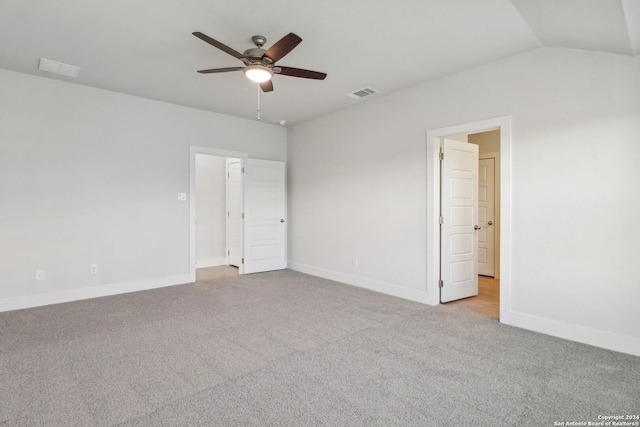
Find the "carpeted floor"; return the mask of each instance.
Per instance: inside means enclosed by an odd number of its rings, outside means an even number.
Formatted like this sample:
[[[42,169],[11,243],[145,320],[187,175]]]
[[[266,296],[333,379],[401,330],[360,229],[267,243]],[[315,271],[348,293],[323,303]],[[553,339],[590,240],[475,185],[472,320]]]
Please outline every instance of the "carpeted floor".
[[[598,421],[598,415],[640,414],[640,358],[617,353],[502,325],[495,320],[447,306],[431,307],[286,270],[246,276],[217,274],[193,284],[5,313],[0,313],[0,426],[177,426],[188,425],[373,426],[553,426],[555,422]]]

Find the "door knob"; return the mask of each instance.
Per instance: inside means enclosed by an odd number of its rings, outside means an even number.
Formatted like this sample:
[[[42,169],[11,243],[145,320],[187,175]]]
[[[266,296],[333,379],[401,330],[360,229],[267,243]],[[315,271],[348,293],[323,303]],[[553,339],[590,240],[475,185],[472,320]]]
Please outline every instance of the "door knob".
[[[281,219],[280,222],[283,223],[286,221],[283,219]]]
[[[488,225],[490,226],[493,225],[493,221],[488,221]]]
[[[477,225],[475,225],[474,228],[474,230],[478,230],[482,228],[481,227]]]

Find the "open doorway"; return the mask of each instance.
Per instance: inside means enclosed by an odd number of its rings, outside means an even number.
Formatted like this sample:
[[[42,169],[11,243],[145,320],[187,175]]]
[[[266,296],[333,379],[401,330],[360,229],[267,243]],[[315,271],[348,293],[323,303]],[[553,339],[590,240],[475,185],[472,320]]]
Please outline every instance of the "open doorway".
[[[241,166],[243,160],[247,158],[247,153],[192,146],[190,151],[190,278],[192,282],[196,282],[196,272],[199,277],[210,278],[214,276],[234,274],[243,274],[242,266],[230,266],[229,233],[230,214],[229,209],[230,164],[236,162]],[[240,226],[240,237],[238,241],[242,244],[242,227]],[[237,214],[242,215],[243,208],[239,208]],[[235,198],[242,201],[242,194]],[[242,191],[242,183],[238,186]],[[242,254],[242,246],[238,251]]]
[[[446,304],[495,318],[499,320],[500,300],[500,285],[499,274],[500,266],[500,132],[500,128],[489,131],[451,136],[447,138],[478,146],[477,218],[474,223],[477,228],[475,232],[477,239],[477,295],[452,301]]]
[[[200,280],[217,276],[237,275],[241,265],[242,253],[242,226],[241,222],[242,206],[242,194],[241,159],[204,154],[195,154],[195,220],[196,248],[195,253],[196,279]]]
[[[239,198],[241,208],[236,210],[239,216],[240,250],[236,252],[242,254],[238,268],[238,274],[249,274],[282,269],[286,268],[286,187],[285,162],[248,158],[246,153],[190,146],[190,163],[189,248],[190,282],[196,282],[197,223],[196,218],[196,210],[198,195],[196,183],[196,157],[201,154],[229,159],[227,166],[228,173],[232,174],[232,163],[239,167],[241,176],[239,188],[242,194]],[[230,251],[229,243],[232,239],[227,238],[225,244],[226,250]],[[218,259],[223,258],[214,256],[213,258],[199,257],[204,260]],[[232,263],[229,259],[229,252],[227,252],[227,264]],[[234,159],[240,159],[238,163]]]
[[[507,116],[427,131],[427,151],[428,173],[427,202],[427,299],[429,304],[436,305],[440,304],[441,288],[447,285],[441,283],[441,237],[440,233],[441,213],[441,193],[440,184],[441,178],[440,147],[444,139],[464,139],[464,143],[476,143],[479,147],[478,161],[492,159],[485,163],[494,163],[494,183],[499,191],[495,198],[496,205],[494,213],[493,224],[489,225],[488,213],[484,218],[484,227],[494,227],[494,260],[485,258],[485,263],[491,263],[493,267],[493,277],[486,273],[478,279],[479,287],[485,287],[489,281],[489,288],[495,290],[495,281],[499,281],[499,291],[488,296],[494,305],[492,317],[507,318],[511,310],[510,303],[510,174],[511,118]],[[477,298],[455,303],[461,305],[473,302],[483,305],[481,298]],[[481,219],[479,214],[474,220],[475,231],[482,227],[475,221]],[[495,305],[499,307],[497,311]]]

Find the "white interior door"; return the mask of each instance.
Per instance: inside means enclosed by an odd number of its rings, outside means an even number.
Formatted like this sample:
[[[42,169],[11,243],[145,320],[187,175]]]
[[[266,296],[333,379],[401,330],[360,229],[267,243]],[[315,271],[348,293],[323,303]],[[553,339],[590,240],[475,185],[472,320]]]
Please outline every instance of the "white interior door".
[[[494,224],[495,218],[494,214],[495,210],[495,158],[487,158],[479,160],[478,179],[478,224],[481,228],[478,231],[478,274],[493,277],[495,276],[495,229]]]
[[[441,182],[441,275],[440,291],[441,303],[478,295],[477,259],[478,177],[478,145],[446,139],[442,141]]]
[[[244,274],[283,269],[286,268],[286,231],[285,214],[286,210],[285,189],[285,164],[281,162],[253,159],[244,159]]]
[[[242,205],[243,201],[242,192],[243,188],[242,181],[242,165],[240,159],[227,159],[227,248],[228,264],[233,266],[240,267],[242,262]]]

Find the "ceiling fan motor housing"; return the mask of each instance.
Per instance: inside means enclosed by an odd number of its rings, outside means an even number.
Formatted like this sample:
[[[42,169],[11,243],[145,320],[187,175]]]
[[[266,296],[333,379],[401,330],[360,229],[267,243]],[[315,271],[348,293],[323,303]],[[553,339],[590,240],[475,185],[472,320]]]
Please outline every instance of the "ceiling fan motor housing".
[[[259,48],[252,48],[244,51],[244,56],[251,59],[252,60],[258,60],[262,59],[263,56],[266,51],[266,50]]]

